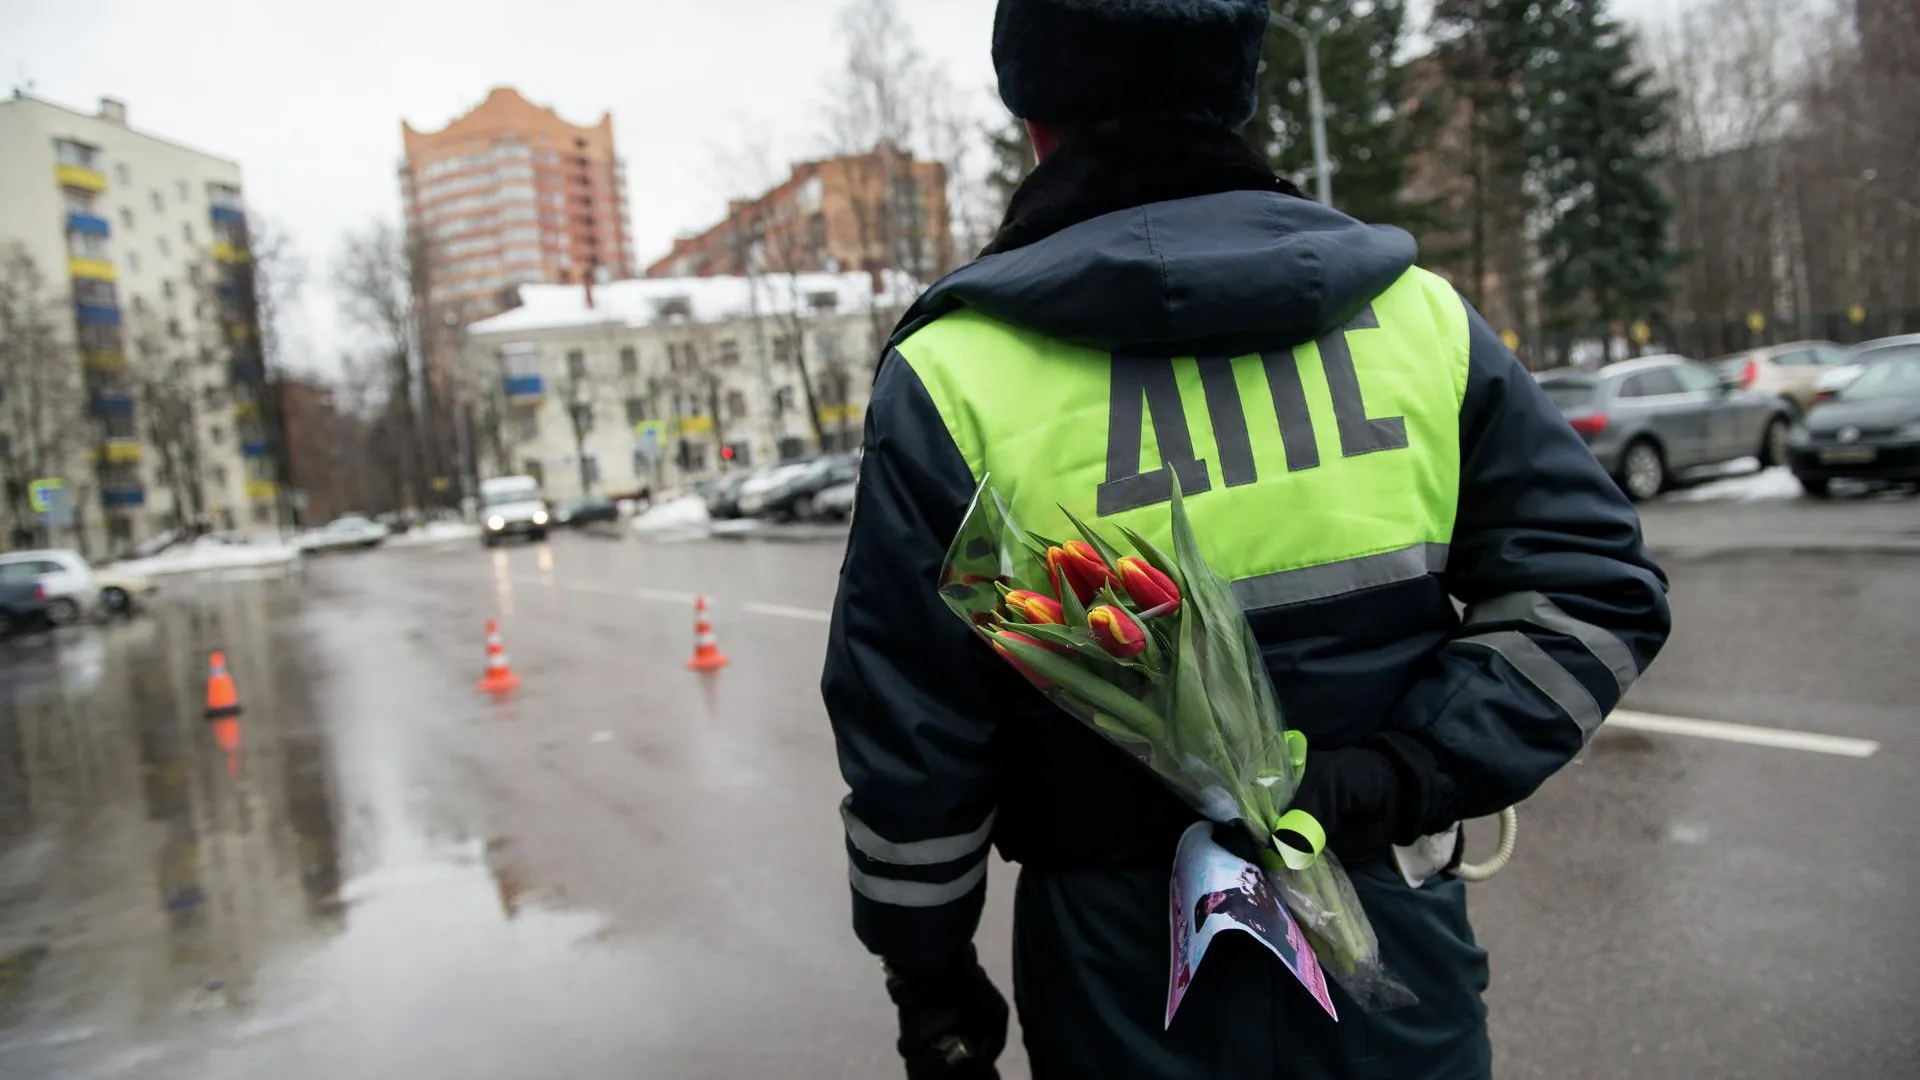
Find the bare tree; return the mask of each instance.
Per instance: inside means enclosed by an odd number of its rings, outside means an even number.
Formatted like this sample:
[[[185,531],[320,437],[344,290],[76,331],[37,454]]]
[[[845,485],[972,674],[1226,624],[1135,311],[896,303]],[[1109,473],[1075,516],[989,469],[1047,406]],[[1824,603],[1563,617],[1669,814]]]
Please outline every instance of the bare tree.
[[[68,481],[70,502],[78,517],[93,486],[80,466],[81,452],[92,431],[85,412],[86,391],[71,348],[59,329],[71,310],[64,297],[51,292],[44,274],[24,247],[16,243],[0,250],[0,388],[0,475],[4,476],[5,499],[15,544],[27,545],[48,539],[29,508],[28,485],[37,478],[63,477]],[[99,350],[98,366],[110,365],[109,350]]]
[[[391,428],[391,438],[382,441],[391,456],[378,464],[402,479],[403,505],[424,500],[431,489],[429,463],[423,449],[417,385],[420,304],[414,288],[425,259],[421,241],[413,240],[385,221],[375,221],[364,230],[346,235],[334,269],[334,282],[345,316],[369,334],[380,357],[385,375],[383,422]]]
[[[194,373],[201,355],[198,346],[168,334],[155,314],[140,311],[133,318],[130,342],[135,361],[131,381],[146,442],[159,457],[158,479],[171,495],[170,527],[187,531],[200,525],[207,514],[206,472],[201,450]]]

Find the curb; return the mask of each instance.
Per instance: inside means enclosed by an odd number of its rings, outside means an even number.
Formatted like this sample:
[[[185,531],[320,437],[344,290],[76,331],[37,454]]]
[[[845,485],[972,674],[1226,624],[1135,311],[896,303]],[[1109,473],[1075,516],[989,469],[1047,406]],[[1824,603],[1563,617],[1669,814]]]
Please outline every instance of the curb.
[[[1722,556],[1770,554],[1774,555],[1826,557],[1857,555],[1893,557],[1920,556],[1920,541],[1887,540],[1883,541],[1843,542],[1819,541],[1773,543],[1757,542],[1712,542],[1649,544],[1648,551],[1656,557],[1694,559]]]

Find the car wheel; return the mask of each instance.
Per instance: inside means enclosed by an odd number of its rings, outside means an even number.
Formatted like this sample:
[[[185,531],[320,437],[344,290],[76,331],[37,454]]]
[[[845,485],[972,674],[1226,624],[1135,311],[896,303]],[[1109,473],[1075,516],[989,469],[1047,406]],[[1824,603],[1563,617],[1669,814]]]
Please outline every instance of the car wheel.
[[[1652,499],[1667,487],[1667,476],[1664,461],[1657,446],[1649,440],[1641,439],[1631,443],[1623,454],[1619,480],[1622,488],[1635,502]]]
[[[76,622],[80,616],[80,610],[78,604],[70,598],[57,598],[49,603],[47,610],[47,618],[54,626],[64,626]]]
[[[113,614],[126,614],[131,612],[132,606],[131,598],[123,588],[109,586],[101,591],[101,599],[106,611]]]
[[[1763,434],[1759,457],[1763,467],[1772,467],[1786,464],[1788,457],[1788,439],[1790,424],[1787,417],[1777,415],[1768,422]]]
[[[1817,498],[1825,498],[1830,497],[1830,481],[1826,478],[1819,478],[1796,474],[1796,479],[1808,495]]]
[[[816,516],[813,497],[803,495],[796,500],[792,507],[791,516],[797,520],[808,520]]]

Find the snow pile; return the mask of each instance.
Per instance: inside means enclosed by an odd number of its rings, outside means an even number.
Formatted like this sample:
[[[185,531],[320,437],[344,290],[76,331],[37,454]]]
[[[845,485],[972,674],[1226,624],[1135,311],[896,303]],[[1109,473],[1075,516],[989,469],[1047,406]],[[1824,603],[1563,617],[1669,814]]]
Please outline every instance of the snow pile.
[[[828,312],[844,315],[905,307],[921,291],[910,275],[897,272],[884,275],[877,294],[872,276],[864,272],[837,273],[768,274],[755,277],[729,276],[630,279],[593,286],[593,306],[587,304],[586,289],[577,285],[530,284],[518,286],[519,307],[473,324],[468,332],[480,336],[612,323],[638,328],[681,318],[694,323],[724,322],[753,315],[786,315],[798,312],[819,313],[831,295]]]
[[[687,495],[660,502],[633,518],[629,527],[642,538],[664,540],[691,539],[703,537],[709,534],[711,526],[704,499],[696,495]]]
[[[1744,502],[1798,498],[1803,495],[1803,489],[1787,467],[1773,467],[1712,481],[1673,493],[1667,500],[1677,502],[1731,501]]]
[[[404,533],[392,536],[386,542],[386,546],[393,547],[422,546],[478,539],[480,532],[480,525],[457,521],[435,521]]]
[[[248,569],[284,566],[300,559],[300,551],[295,547],[276,541],[238,544],[204,538],[190,544],[176,545],[148,558],[127,560],[112,565],[115,570],[150,577],[186,573]]]

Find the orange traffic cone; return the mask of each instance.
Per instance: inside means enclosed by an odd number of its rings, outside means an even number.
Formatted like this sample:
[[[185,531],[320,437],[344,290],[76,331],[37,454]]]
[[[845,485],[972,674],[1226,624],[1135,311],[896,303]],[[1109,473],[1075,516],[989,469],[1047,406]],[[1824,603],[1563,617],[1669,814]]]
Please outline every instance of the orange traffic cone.
[[[695,597],[695,640],[693,656],[687,666],[693,671],[708,672],[716,671],[731,662],[720,650],[707,615],[707,605],[704,597]]]
[[[496,620],[487,619],[486,668],[483,678],[476,685],[485,692],[498,693],[509,691],[520,685],[520,680],[512,670],[503,646]]]
[[[205,715],[208,719],[238,716],[241,712],[234,679],[228,671],[224,650],[214,650],[209,657],[210,672],[207,683]]]

